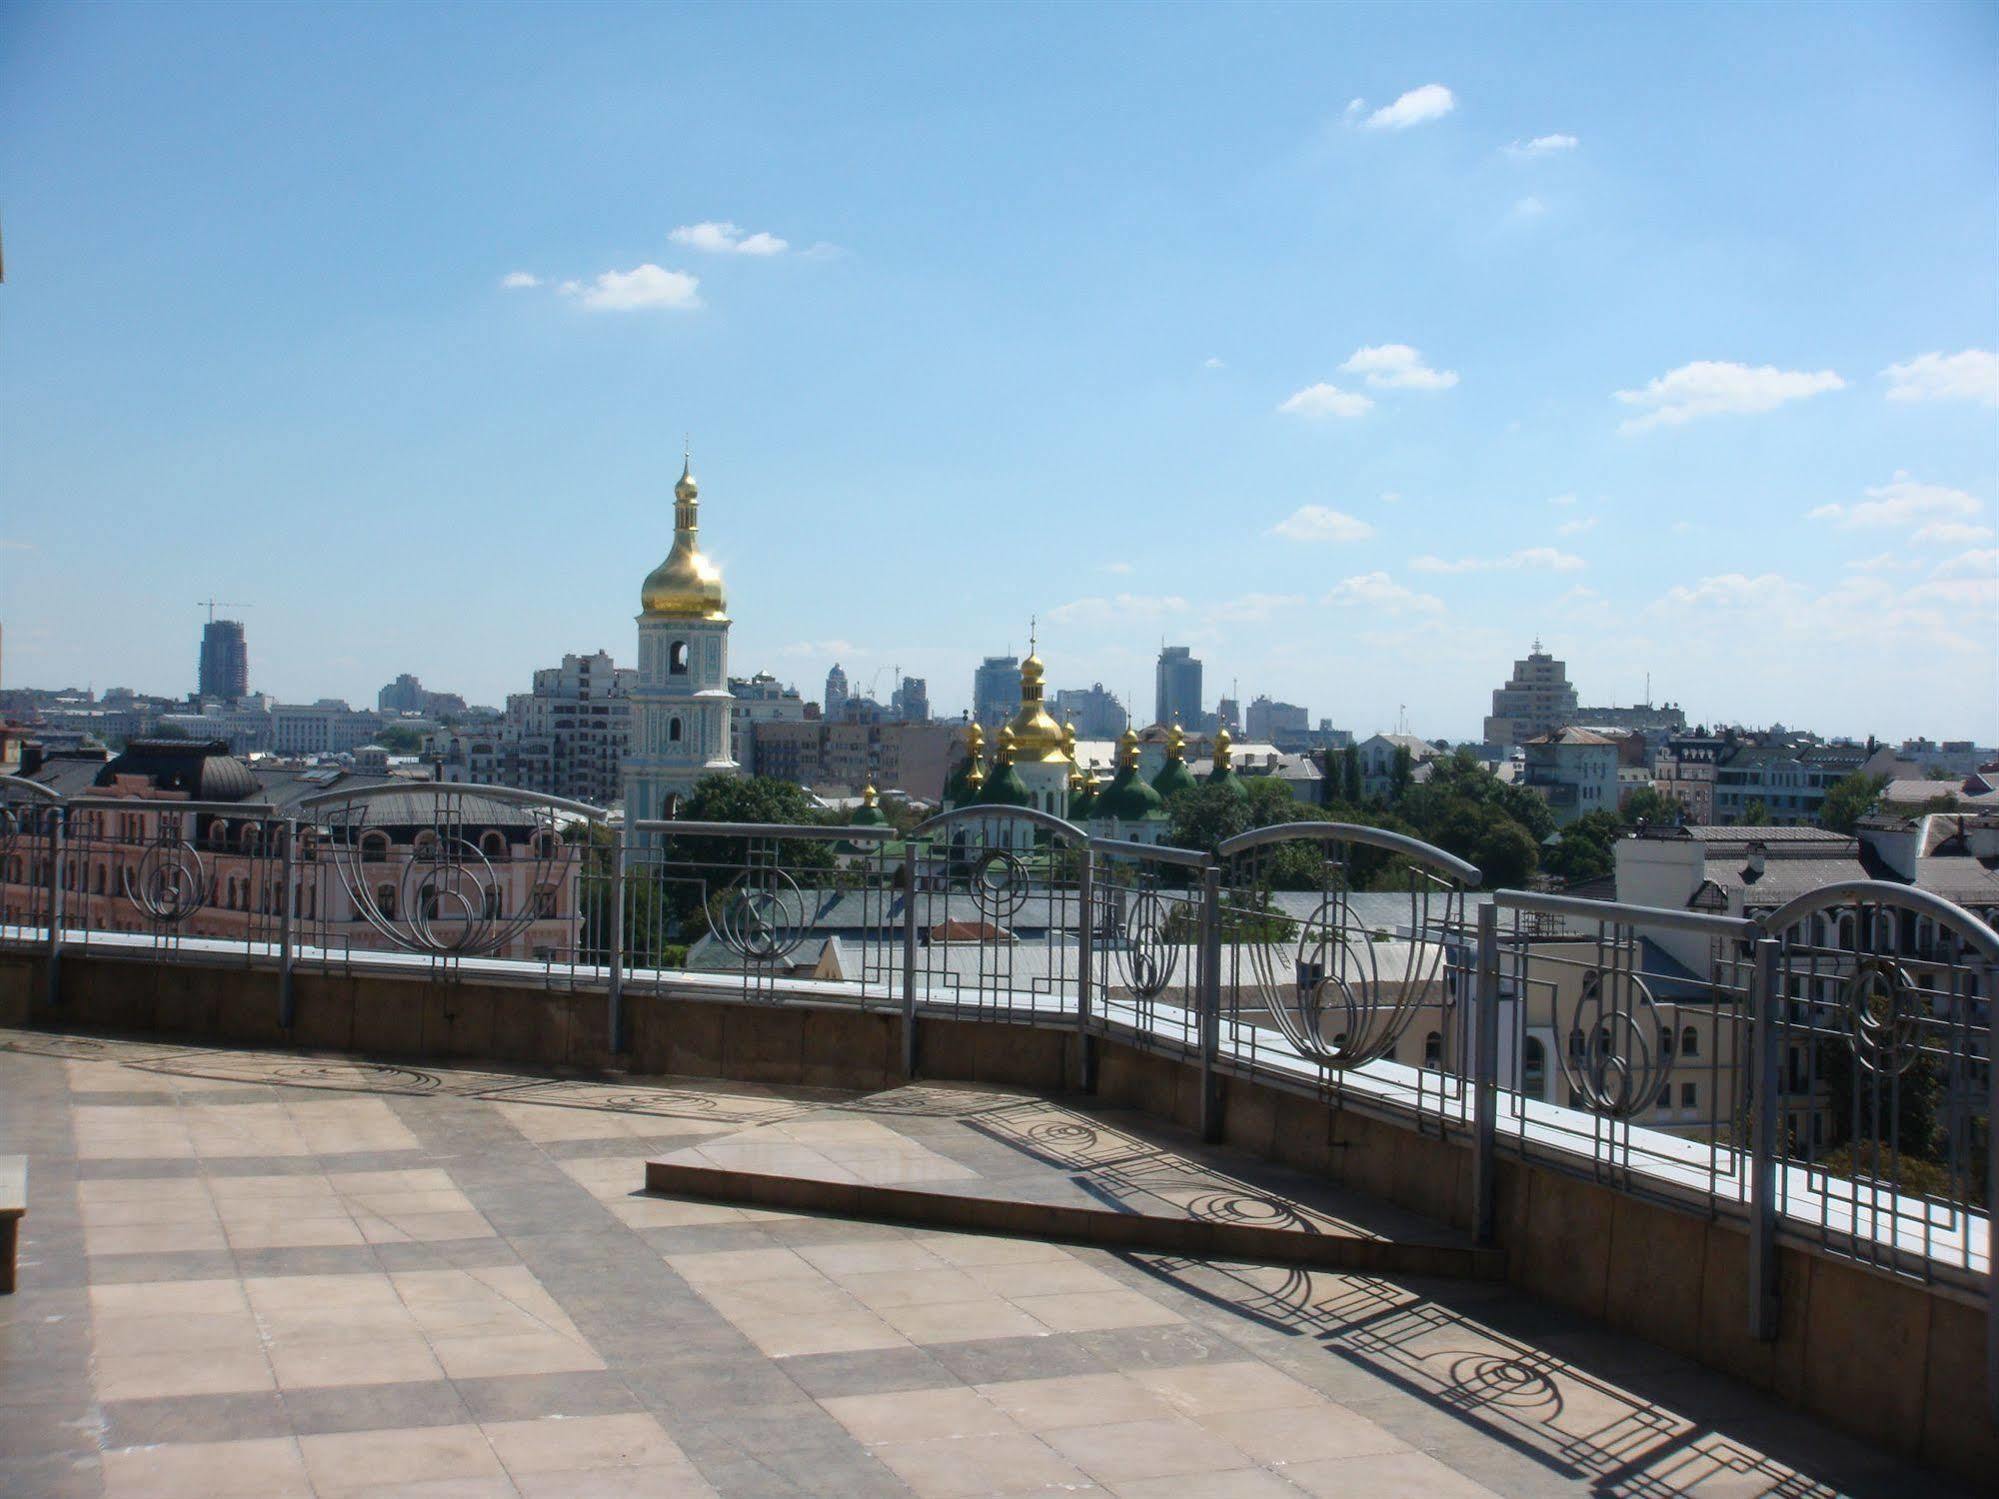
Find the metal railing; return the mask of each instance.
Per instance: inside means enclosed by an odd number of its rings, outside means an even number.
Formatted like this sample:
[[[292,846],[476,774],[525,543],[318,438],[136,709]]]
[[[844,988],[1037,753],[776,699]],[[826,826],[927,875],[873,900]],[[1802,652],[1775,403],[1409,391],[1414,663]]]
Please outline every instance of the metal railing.
[[[1106,1038],[1198,1066],[1205,1134],[1221,1132],[1219,1079],[1232,1072],[1469,1147],[1473,1228],[1492,1238],[1497,1161],[1514,1158],[1743,1228],[1750,1238],[1752,1330],[1775,1336],[1777,1246],[1837,1256],[1998,1309],[1989,1210],[1999,1191],[1992,1028],[1999,936],[1974,914],[1920,890],[1868,882],[1829,886],[1758,920],[1516,891],[1477,893],[1478,869],[1442,850],[1378,829],[1311,821],[1255,830],[1205,852],[1106,838],[1029,809],[975,807],[944,813],[904,833],[880,826],[644,822],[623,829],[598,808],[504,788],[413,783],[327,791],[284,806],[90,795],[63,800],[34,783],[0,776],[0,944],[47,955],[49,1005],[59,1009],[64,952],[273,969],[280,1024],[291,1025],[297,971],[419,971],[605,993],[612,1050],[623,1050],[628,1007],[694,997],[764,1005],[839,1005],[901,1013],[905,1068],[918,1069],[922,1019],[952,1018],[1073,1030],[1084,1085]]]

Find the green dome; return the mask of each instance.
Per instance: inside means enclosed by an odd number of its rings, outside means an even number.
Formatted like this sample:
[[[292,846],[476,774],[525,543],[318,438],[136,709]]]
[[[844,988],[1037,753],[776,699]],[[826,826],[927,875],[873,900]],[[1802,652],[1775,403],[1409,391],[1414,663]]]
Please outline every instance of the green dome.
[[[1095,814],[1094,809],[1098,798],[1095,788],[1092,784],[1086,783],[1069,794],[1067,806],[1067,817],[1070,822],[1080,824],[1086,821]]]
[[[1142,779],[1134,766],[1127,765],[1120,768],[1110,785],[1097,797],[1092,816],[1130,823],[1164,816],[1163,801],[1157,790]]]
[[[1170,757],[1152,782],[1152,788],[1163,801],[1180,792],[1195,789],[1197,784],[1185,761],[1177,757]]]
[[[1234,796],[1246,800],[1249,795],[1244,779],[1229,766],[1216,766],[1205,779],[1208,785],[1226,787]]]
[[[1032,805],[1032,796],[1010,761],[997,766],[990,774],[976,802],[983,805],[1005,805],[1026,807]]]

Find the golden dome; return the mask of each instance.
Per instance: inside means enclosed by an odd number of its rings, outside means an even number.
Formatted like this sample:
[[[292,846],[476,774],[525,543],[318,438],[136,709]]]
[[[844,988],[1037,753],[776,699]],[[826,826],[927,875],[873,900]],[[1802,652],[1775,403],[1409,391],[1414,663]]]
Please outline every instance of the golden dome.
[[[1004,765],[1014,761],[1017,741],[1011,725],[1003,725],[999,731],[996,754],[996,763]]]
[[[1021,707],[1007,726],[1013,735],[1014,759],[1031,762],[1065,763],[1073,757],[1073,737],[1065,741],[1063,730],[1046,710],[1044,703],[1044,666],[1031,641],[1029,655],[1021,664]]]
[[[1167,737],[1167,752],[1169,760],[1184,760],[1186,737],[1181,725],[1176,721],[1172,726]]]
[[[1135,767],[1138,761],[1139,745],[1139,737],[1136,731],[1128,725],[1118,741],[1118,762],[1120,766],[1130,766]]]
[[[1230,768],[1232,761],[1232,737],[1224,725],[1218,728],[1213,740],[1212,759],[1214,767],[1220,771]]]
[[[683,473],[675,487],[675,537],[669,556],[645,578],[641,595],[645,615],[717,620],[725,618],[725,596],[721,572],[698,548],[698,485],[691,473],[691,463],[684,463]]]

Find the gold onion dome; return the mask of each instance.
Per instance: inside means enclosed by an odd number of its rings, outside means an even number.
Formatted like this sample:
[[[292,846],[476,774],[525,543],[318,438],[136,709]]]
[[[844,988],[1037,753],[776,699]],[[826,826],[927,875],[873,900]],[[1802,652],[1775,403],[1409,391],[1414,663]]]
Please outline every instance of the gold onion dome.
[[[671,551],[665,560],[647,576],[642,587],[642,609],[646,615],[718,620],[725,617],[725,595],[721,572],[698,548],[698,484],[691,472],[691,460],[684,463],[682,475],[675,486],[675,534]]]
[[[1064,763],[1072,758],[1073,738],[1065,743],[1064,732],[1047,711],[1044,703],[1043,664],[1031,643],[1030,654],[1021,664],[1021,707],[1002,733],[1012,732],[1014,760],[1025,762]]]
[[[1224,786],[1237,795],[1245,797],[1249,794],[1242,777],[1235,772],[1232,766],[1232,738],[1225,726],[1217,729],[1213,744],[1212,767],[1207,778],[1207,784]]]
[[[1167,761],[1151,784],[1162,799],[1193,788],[1196,784],[1185,762],[1186,735],[1177,721],[1171,728],[1167,740]]]

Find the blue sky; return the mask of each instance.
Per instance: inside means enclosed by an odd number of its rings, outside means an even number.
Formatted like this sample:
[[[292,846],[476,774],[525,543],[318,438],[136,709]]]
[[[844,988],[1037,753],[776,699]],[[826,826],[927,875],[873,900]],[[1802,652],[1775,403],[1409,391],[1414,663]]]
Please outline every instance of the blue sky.
[[[638,582],[666,549],[683,432],[692,434],[707,544],[730,581],[735,670],[769,669],[815,693],[833,660],[886,696],[894,667],[927,676],[940,709],[963,706],[978,655],[1023,644],[1035,613],[1054,686],[1101,681],[1148,709],[1159,640],[1194,644],[1214,698],[1232,679],[1350,727],[1471,736],[1512,659],[1540,635],[1591,702],[1674,698],[1698,718],[1998,740],[1999,481],[1999,12],[1990,7],[120,7],[0,3],[0,353],[0,604],[8,684],[191,687],[202,596],[246,602],[254,685],[288,698],[371,695],[397,671],[492,702],[569,649],[632,657]]]

